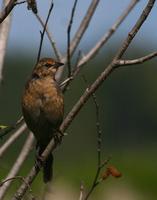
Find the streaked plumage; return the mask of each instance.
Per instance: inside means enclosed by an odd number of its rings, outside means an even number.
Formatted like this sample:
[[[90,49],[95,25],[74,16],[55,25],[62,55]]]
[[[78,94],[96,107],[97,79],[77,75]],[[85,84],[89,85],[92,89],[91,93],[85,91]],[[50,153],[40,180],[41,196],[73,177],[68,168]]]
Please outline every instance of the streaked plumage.
[[[63,96],[61,91],[55,79],[55,74],[59,66],[64,65],[61,63],[59,63],[54,60],[50,58],[42,58],[39,62],[34,69],[31,77],[27,83],[22,98],[22,109],[24,118],[28,127],[33,133],[37,141],[37,147],[39,147],[39,154],[41,154],[55,133],[58,129],[63,119],[64,107]],[[44,167],[44,181],[47,182],[51,180],[52,176],[52,163],[53,159],[51,154],[46,161]]]

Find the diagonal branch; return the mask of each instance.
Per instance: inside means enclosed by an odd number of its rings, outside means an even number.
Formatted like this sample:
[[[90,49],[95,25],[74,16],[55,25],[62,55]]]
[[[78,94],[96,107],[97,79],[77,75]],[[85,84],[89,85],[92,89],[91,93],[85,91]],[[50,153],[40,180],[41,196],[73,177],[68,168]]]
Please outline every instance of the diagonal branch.
[[[76,33],[77,34],[75,34],[70,46],[70,50],[71,56],[72,56],[80,41],[84,33],[88,27],[89,24],[91,20],[98,5],[100,0],[92,0],[92,1],[88,9],[86,14],[83,19]]]
[[[92,0],[92,1],[84,17],[81,22],[81,23],[72,40],[70,47],[70,52],[71,58],[76,49],[80,41],[83,36],[83,35],[88,27],[89,24],[99,3],[100,0]],[[60,68],[57,73],[56,76],[56,80],[59,81],[60,81],[62,75],[64,70],[64,68]],[[68,62],[67,61],[67,56],[66,56],[64,57],[63,57],[61,61],[64,63]]]
[[[71,35],[71,30],[73,22],[75,12],[76,8],[76,7],[78,0],[75,0],[74,3],[72,10],[71,15],[68,26],[67,31],[67,59],[68,73],[68,77],[72,76],[71,75],[71,56],[70,49]]]
[[[22,134],[23,134],[23,133],[26,129],[27,127],[25,123],[23,125],[22,124],[20,128],[19,126],[19,129],[15,131],[16,132],[12,134],[0,148],[0,158],[9,147],[13,142],[15,142],[16,139]]]
[[[3,69],[4,61],[6,53],[7,42],[8,40],[9,33],[11,22],[11,13],[6,19],[0,26],[0,82],[2,82],[3,78]],[[4,6],[8,4],[9,1],[7,0],[3,0],[4,4],[3,2]]]
[[[51,34],[48,29],[48,27],[46,27],[46,30],[47,36],[49,40],[54,51],[56,57],[58,61],[61,61],[61,58],[62,56],[58,48],[57,47],[55,42]],[[36,15],[35,15],[42,26],[44,29],[45,24],[41,18],[37,13]]]
[[[39,61],[41,53],[42,46],[45,33],[48,22],[53,8],[54,3],[53,5],[53,0],[52,0],[48,13],[46,20],[44,25],[43,30],[41,33],[41,38],[38,52],[37,59],[37,63]]]
[[[95,56],[96,56],[99,51],[106,43],[111,37],[126,18],[133,9],[135,6],[139,1],[140,0],[132,0],[130,4],[128,6],[124,11],[122,14],[112,26],[104,35],[97,43],[87,54],[83,56],[81,60],[80,60],[76,69],[75,74],[79,74],[77,73],[79,72],[81,67],[84,65],[91,59]]]
[[[30,134],[29,132],[29,135],[19,155],[16,161],[15,162],[15,163],[7,176],[6,179],[8,179],[12,177],[16,176],[21,167],[23,163],[27,157],[32,147],[33,141],[34,141],[34,137],[31,132]],[[0,200],[3,198],[6,192],[12,181],[8,181],[10,182],[5,182],[2,186],[0,192]]]
[[[3,10],[3,11],[0,12],[0,22],[1,24],[10,13],[16,4],[17,0],[10,0],[6,6]]]
[[[83,94],[66,117],[60,127],[60,131],[64,132],[75,118],[77,114],[88,100],[91,96],[100,86],[107,78],[117,67],[118,66],[116,62],[124,53],[131,42],[133,38],[137,33],[140,28],[148,16],[155,2],[155,0],[149,0],[146,6],[138,20],[130,33],[124,42],[122,46],[115,57],[113,60],[105,69],[94,82],[91,86],[87,88]],[[38,173],[40,169],[38,166],[38,168],[34,166],[28,175],[25,180],[26,183],[23,183],[17,191],[13,198],[11,199],[14,200],[21,199],[27,190],[29,184],[30,186]],[[54,150],[56,147],[55,139],[53,137],[52,139],[42,154],[43,161],[46,159],[50,152]]]
[[[16,129],[18,125],[20,125],[23,121],[23,117],[20,117],[16,122],[16,123],[10,126],[5,127],[7,128],[2,129],[2,131],[0,131],[0,138],[4,137],[6,135],[12,131],[12,130]]]
[[[124,20],[129,14],[135,6],[139,1],[140,0],[132,0],[131,2],[126,9],[122,14],[112,26],[104,35],[97,43],[87,54],[82,56],[82,57],[79,61],[77,65],[74,66],[76,66],[73,71],[72,77],[74,78],[80,71],[83,66],[93,58],[97,55],[100,50],[106,43],[111,37],[115,32]],[[69,83],[72,79],[64,86],[64,90],[65,90]]]
[[[132,29],[128,34],[128,36],[123,43],[121,47],[117,53],[114,59],[115,60],[117,60],[121,58],[127,49],[133,39],[141,27],[143,23],[144,23],[150,12],[155,2],[155,0],[149,0],[147,5],[145,9],[143,11],[141,15],[136,23]]]

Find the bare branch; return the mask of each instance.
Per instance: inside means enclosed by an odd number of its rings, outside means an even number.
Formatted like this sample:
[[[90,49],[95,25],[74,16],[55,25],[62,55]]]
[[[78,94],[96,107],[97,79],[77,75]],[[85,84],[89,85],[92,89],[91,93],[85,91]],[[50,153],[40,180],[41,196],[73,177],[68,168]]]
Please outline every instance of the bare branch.
[[[80,72],[81,68],[95,56],[96,56],[100,49],[102,48],[115,32],[124,20],[129,14],[135,6],[139,0],[132,0],[131,2],[126,9],[122,14],[112,26],[97,43],[87,54],[82,56],[78,63],[73,70],[72,77],[75,77]],[[68,84],[64,86],[64,91],[68,85],[71,82],[68,82]]]
[[[121,47],[117,53],[114,59],[115,60],[117,60],[121,58],[127,49],[133,39],[141,27],[143,23],[144,23],[150,12],[155,2],[155,0],[149,0],[147,5],[145,9],[143,11],[141,15],[135,25],[129,33],[127,38],[126,39],[123,43]]]
[[[123,60],[121,59],[116,61],[116,62],[119,67],[122,66],[131,65],[140,64],[149,60],[157,56],[157,52],[152,52],[154,53],[151,53],[147,55],[136,59],[128,60]]]
[[[119,58],[119,54],[122,55],[126,50],[128,46],[128,44],[130,44],[133,38],[130,39],[130,33],[127,38],[124,42],[122,46],[123,46],[118,52],[118,53],[110,64],[105,69],[101,74],[95,81],[84,93],[80,98],[78,101],[67,116],[61,126],[62,133],[68,127],[74,118],[86,102],[92,94],[93,93],[94,93],[103,82],[117,66],[118,66],[116,62]],[[155,0],[149,0],[149,1],[142,13],[132,30],[131,33],[135,36],[137,33],[139,29],[144,22],[148,16],[155,2]],[[143,16],[145,17],[144,19],[143,21]],[[127,40],[127,45],[126,43]],[[123,51],[122,53],[120,52]]]
[[[97,7],[97,4],[98,6],[100,0],[92,0],[92,1],[82,21],[79,27],[74,36],[70,46],[70,52],[71,58],[76,49],[84,33],[88,27],[88,26]],[[56,80],[59,81],[60,81],[62,75],[64,70],[63,66],[62,68],[59,69],[56,75]],[[67,58],[66,57],[68,56],[66,56],[61,60],[64,64],[65,63],[67,62]]]
[[[19,118],[15,124],[10,126],[3,129],[2,130],[1,132],[0,130],[0,138],[4,137],[6,135],[12,131],[12,130],[16,129],[18,125],[22,123],[23,119],[23,117],[20,118],[20,120]]]
[[[23,163],[27,157],[32,147],[33,141],[34,141],[34,137],[31,132],[30,134],[29,132],[29,135],[19,155],[12,168],[6,178],[7,179],[9,179],[17,175],[17,174],[21,167]],[[0,200],[2,199],[6,192],[12,181],[8,181],[10,182],[5,182],[2,186],[0,192]],[[26,181],[25,184],[27,184]],[[28,185],[27,186],[28,188]]]
[[[71,35],[71,30],[73,22],[74,15],[75,13],[76,7],[78,0],[75,0],[74,3],[72,10],[71,15],[68,26],[67,31],[67,59],[68,73],[68,77],[72,76],[71,75],[71,58],[70,49]]]
[[[7,44],[9,33],[11,21],[11,16],[10,14],[2,24],[1,23],[0,30],[0,82],[2,82],[3,78],[3,68],[4,62],[6,51]],[[9,1],[7,0],[3,0],[4,8],[8,3]]]
[[[75,73],[77,75],[80,70],[80,68],[84,65],[95,56],[96,56],[99,51],[106,43],[111,37],[122,23],[133,9],[135,6],[139,1],[140,0],[132,0],[130,4],[128,6],[124,11],[122,14],[112,26],[104,35],[90,51],[85,55],[84,55],[78,64],[78,65],[75,71],[74,75],[75,77]]]
[[[100,125],[99,109],[99,105],[97,101],[95,93],[93,93],[92,96],[95,106],[96,110],[96,121],[97,137],[97,168],[95,176],[91,187],[89,191],[85,197],[84,200],[87,200],[90,196],[96,187],[100,182],[98,180],[101,170],[101,169],[105,166],[101,164],[101,147],[102,135],[102,131]],[[83,76],[84,81],[87,83],[87,81],[85,77]],[[105,162],[106,165],[109,162]],[[88,90],[88,87],[87,88]]]
[[[149,0],[142,14],[136,23],[134,27],[128,36],[124,43],[122,47],[118,52],[114,59],[105,69],[101,74],[94,82],[91,86],[86,89],[86,90],[75,105],[73,107],[64,120],[60,127],[60,132],[64,132],[84,105],[91,96],[98,88],[109,75],[115,70],[117,66],[116,61],[123,55],[133,38],[137,33],[139,29],[144,22],[148,16],[155,2],[155,0]],[[24,195],[28,188],[27,183],[28,184],[31,185],[31,184],[35,177],[38,173],[40,169],[40,168],[34,166],[26,178],[25,181],[27,184],[22,184],[12,199],[13,200],[21,199],[23,195]],[[52,139],[42,154],[43,161],[46,159],[50,152],[54,150],[55,149],[57,144],[56,143],[54,138],[52,138]]]
[[[89,191],[86,196],[85,196],[83,200],[87,200],[91,195],[97,186],[109,176],[110,174],[107,173],[105,178],[101,177],[99,178],[100,173],[102,168],[106,165],[107,165],[110,159],[109,157],[108,159],[103,162],[103,164],[99,165],[97,168],[94,180],[93,181],[92,185]]]
[[[17,0],[10,0],[3,10],[0,12],[0,22],[1,24],[10,13],[16,4]]]
[[[51,34],[48,29],[48,27],[46,27],[46,30],[47,36],[49,40],[54,51],[56,57],[58,61],[61,61],[61,58],[62,56],[59,50],[56,45],[56,43],[53,38]],[[35,15],[42,26],[44,28],[45,25],[43,21],[39,15],[37,14]]]
[[[37,59],[37,63],[39,61],[41,53],[42,46],[45,33],[48,22],[53,8],[54,3],[53,5],[53,0],[51,2],[51,3],[48,13],[44,26],[43,31],[41,33],[41,38],[38,52]]]
[[[12,134],[0,148],[0,158],[4,153],[9,147],[13,142],[15,142],[16,139],[25,131],[27,127],[26,124],[24,124],[20,127],[19,128],[19,129],[15,131],[16,132]]]
[[[73,77],[70,77],[68,78],[61,83],[60,86],[61,88],[66,84],[69,82],[71,82],[69,81],[73,79]]]
[[[79,200],[83,200],[84,187],[82,182],[81,184],[80,189],[80,191]]]
[[[83,19],[75,35],[74,36],[73,40],[72,40],[70,48],[70,52],[71,56],[72,56],[80,41],[84,33],[88,27],[89,24],[99,3],[100,0],[92,0],[92,1],[88,9],[86,14]]]

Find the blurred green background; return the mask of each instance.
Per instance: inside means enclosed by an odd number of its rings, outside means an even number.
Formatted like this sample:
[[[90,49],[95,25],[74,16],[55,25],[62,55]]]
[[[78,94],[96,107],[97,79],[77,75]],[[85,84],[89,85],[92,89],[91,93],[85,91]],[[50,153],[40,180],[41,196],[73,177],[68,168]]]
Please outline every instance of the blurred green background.
[[[156,75],[157,73],[156,58],[144,64],[120,68],[113,72],[98,90],[96,95],[100,108],[100,120],[102,131],[102,157],[105,159],[111,155],[110,164],[114,165],[120,170],[123,175],[120,179],[115,179],[111,177],[102,183],[95,191],[91,199],[124,200],[153,200],[157,199],[157,192],[156,188],[157,182],[157,161],[156,157],[157,149],[157,122],[157,80]],[[61,194],[62,190],[63,196],[56,199],[77,199],[81,182],[85,185],[86,190],[90,187],[96,170],[97,158],[97,147],[96,118],[95,106],[92,99],[90,99],[75,119],[67,131],[68,135],[64,139],[61,145],[55,152],[54,175],[53,187],[58,189],[54,189],[53,195]],[[4,79],[3,83],[0,87],[0,124],[7,125],[13,124],[21,115],[20,99],[25,82],[29,76],[35,61],[35,56],[32,56],[30,52],[26,52],[15,48],[14,53],[10,50],[8,51],[4,68]],[[112,59],[117,46],[114,46],[106,51],[102,51],[97,58],[86,65],[77,78],[73,81],[65,95],[65,113],[68,113],[86,88],[85,84],[82,77],[84,74],[89,84],[93,82],[100,73]],[[5,176],[13,163],[19,152],[28,133],[26,133],[13,144],[1,159],[0,175],[1,179]],[[32,185],[33,194],[39,198],[45,189],[42,180],[42,174],[40,174]],[[30,155],[19,174],[25,176],[34,163],[34,149]],[[131,53],[127,54],[127,58],[136,58],[147,53],[140,44],[136,47],[131,49]],[[5,199],[9,199],[10,194],[19,187],[20,181],[14,181],[13,185],[9,191]],[[9,135],[0,140],[1,146]]]

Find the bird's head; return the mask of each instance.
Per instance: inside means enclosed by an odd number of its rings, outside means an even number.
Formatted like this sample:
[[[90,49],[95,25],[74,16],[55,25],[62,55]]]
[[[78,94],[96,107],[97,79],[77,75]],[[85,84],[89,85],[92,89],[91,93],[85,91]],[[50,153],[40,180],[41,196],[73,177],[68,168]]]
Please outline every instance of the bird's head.
[[[33,71],[33,74],[35,74],[39,76],[40,77],[50,76],[54,77],[59,67],[64,65],[64,64],[57,61],[51,58],[44,58],[40,59],[38,63],[36,65]]]

